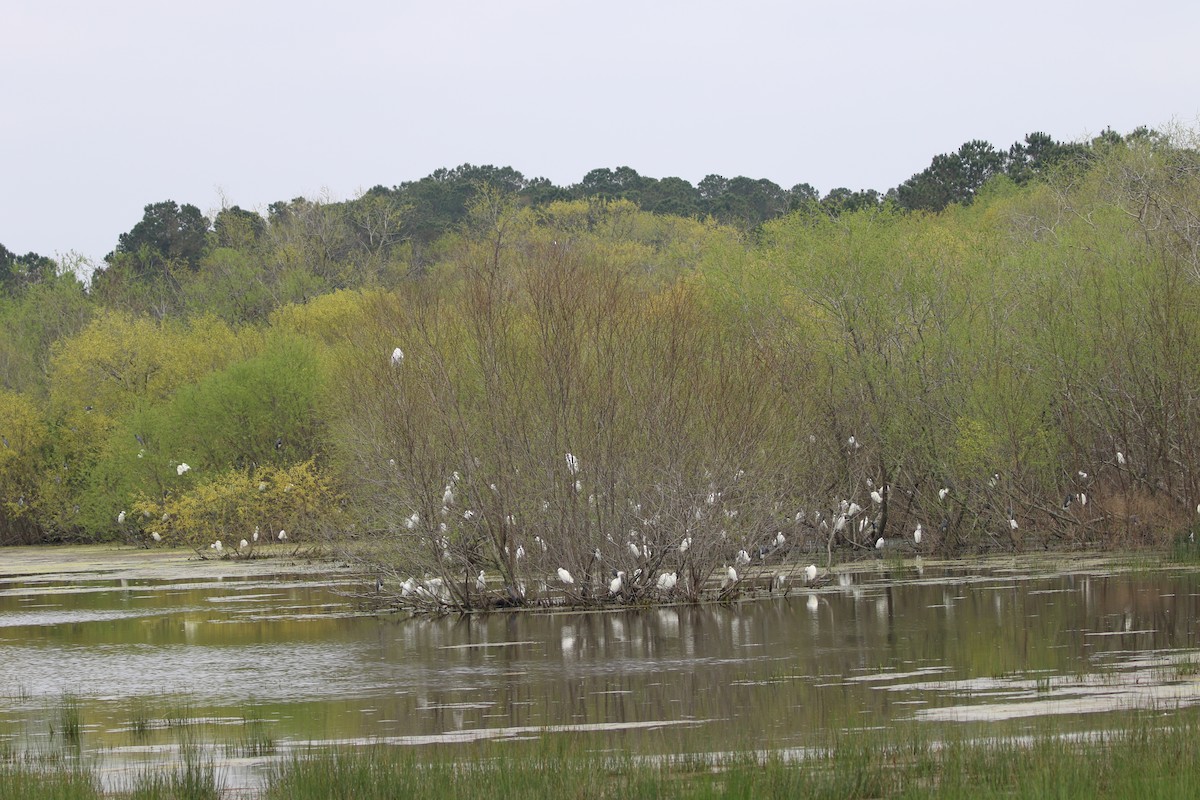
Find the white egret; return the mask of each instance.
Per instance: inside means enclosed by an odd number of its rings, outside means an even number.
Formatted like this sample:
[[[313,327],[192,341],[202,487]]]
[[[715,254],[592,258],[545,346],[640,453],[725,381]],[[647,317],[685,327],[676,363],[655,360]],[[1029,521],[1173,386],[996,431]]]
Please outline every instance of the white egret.
[[[679,548],[679,553],[686,553],[691,546],[692,542],[692,537],[688,536],[681,541]],[[1198,506],[1198,513],[1200,513],[1200,506]]]
[[[573,585],[575,581],[572,575],[567,569],[561,567],[557,569],[557,574],[560,581],[565,585]]]
[[[150,533],[152,539],[156,542],[162,542],[162,536],[156,531]]]
[[[401,597],[406,597],[415,593],[417,586],[414,578],[410,577],[401,584]]]
[[[939,500],[944,501],[948,495],[950,491],[948,487],[943,487],[938,491]]]
[[[480,570],[476,578],[475,587],[478,591],[482,592],[486,591],[487,585],[484,571]]]
[[[443,506],[446,507],[453,505],[454,501],[454,494],[452,484],[447,484],[444,489],[443,498]]]
[[[1077,473],[1078,477],[1082,480],[1086,480],[1088,477],[1088,473],[1082,470]]]
[[[815,564],[810,564],[805,569],[805,579],[807,583],[811,583],[816,580],[818,573],[818,569]]]
[[[470,509],[466,509],[463,513],[463,519],[468,521],[472,519],[475,515],[474,511]]]
[[[855,435],[848,436],[847,445],[852,449],[856,449],[860,447],[859,443],[857,441]]]
[[[777,532],[775,539],[775,545],[778,547],[782,547],[786,541],[786,536],[781,532]]]
[[[877,490],[871,490],[870,496],[873,502],[877,504],[882,504],[883,500],[881,493]]]
[[[419,512],[415,512],[406,519],[404,524],[407,529],[414,529],[420,521],[420,516]]]
[[[259,529],[257,525],[252,533],[252,541],[257,542],[259,538]]]
[[[1010,517],[1009,522],[1010,528],[1013,530],[1017,530],[1019,526],[1015,518]]]
[[[126,516],[126,512],[122,509],[117,516],[117,520],[118,524],[123,524],[125,520]]]
[[[838,533],[844,530],[846,523],[846,514],[840,514],[837,518],[834,525],[833,532]]]
[[[878,550],[882,550],[885,545],[885,540],[882,536],[875,542],[875,548]]]
[[[249,543],[247,539],[244,538],[239,541],[239,550],[243,550],[249,547]]]
[[[637,544],[633,542],[628,543],[628,548],[630,552],[635,559],[641,557],[641,552]]]
[[[286,531],[281,529],[277,535],[277,540],[281,542],[286,541],[288,537]]]
[[[863,509],[857,503],[851,502],[847,508],[847,517],[853,517],[860,513]]]
[[[922,535],[922,524],[918,523],[913,533],[914,543],[919,545],[921,541]]]
[[[583,488],[583,484],[580,480],[576,480],[574,485],[574,489],[577,494],[582,493]]]
[[[525,556],[525,551],[522,545],[518,545],[515,555],[516,560],[522,560]]]
[[[751,558],[746,550],[742,549],[737,554],[735,558],[735,566],[745,566],[751,563]]]
[[[578,474],[580,470],[580,463],[578,458],[568,451],[565,456],[566,465],[569,473],[573,476]]]
[[[609,588],[611,595],[617,595],[622,591],[624,578],[626,573],[622,571],[619,571],[614,578],[610,581]]]
[[[191,469],[189,465],[185,463],[180,463],[177,467],[177,475],[181,476],[187,472]]]
[[[737,582],[738,580],[738,574],[736,570],[733,566],[727,566],[725,578],[722,584],[723,589]]]
[[[1124,454],[1120,451],[1117,451],[1116,458],[1118,465],[1125,465],[1126,461]]]
[[[1086,506],[1087,502],[1087,498],[1086,494],[1081,492],[1079,496],[1079,501],[1082,506]]]
[[[217,540],[212,544],[211,543],[210,548],[219,554],[223,551],[223,545],[221,540]]]
[[[391,364],[394,366],[400,366],[404,359],[404,354],[401,348],[396,347],[391,354]]]
[[[663,572],[659,577],[657,581],[657,588],[662,591],[667,592],[671,591],[675,586],[677,582],[677,573],[673,572]]]

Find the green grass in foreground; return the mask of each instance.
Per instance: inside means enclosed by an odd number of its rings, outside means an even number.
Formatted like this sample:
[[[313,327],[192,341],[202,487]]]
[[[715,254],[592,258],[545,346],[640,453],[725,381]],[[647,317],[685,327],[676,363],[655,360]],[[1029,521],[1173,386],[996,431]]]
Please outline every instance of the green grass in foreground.
[[[486,797],[490,800],[550,798],[877,798],[881,797],[1012,798],[1135,797],[1141,799],[1200,797],[1200,712],[1187,710],[1178,715],[1134,714],[1123,729],[1081,742],[1045,734],[1023,742],[932,741],[928,729],[899,730],[880,735],[838,735],[825,754],[789,762],[777,754],[762,760],[750,753],[734,755],[715,768],[705,757],[658,758],[587,751],[588,738],[553,737],[536,744],[490,743],[477,747],[436,749],[371,747],[299,754],[278,764],[262,796],[268,800],[367,800],[402,797]],[[46,765],[17,758],[0,758],[0,798],[87,800],[102,797],[95,776],[60,762]],[[145,775],[129,798],[186,800],[220,797],[220,778],[211,765],[193,764],[166,776]]]

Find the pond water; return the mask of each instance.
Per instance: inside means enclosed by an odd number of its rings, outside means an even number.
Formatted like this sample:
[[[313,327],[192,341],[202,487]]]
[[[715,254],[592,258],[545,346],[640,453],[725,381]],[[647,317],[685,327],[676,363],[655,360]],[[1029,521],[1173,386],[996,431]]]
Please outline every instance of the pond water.
[[[587,613],[548,611],[423,619],[373,615],[350,596],[372,582],[335,566],[265,558],[247,562],[189,561],[128,551],[59,570],[45,551],[0,551],[5,577],[0,577],[0,751],[41,752],[67,749],[95,759],[113,785],[140,768],[176,760],[183,745],[205,748],[234,788],[259,784],[272,759],[309,744],[389,743],[404,746],[531,738],[550,732],[573,732],[596,746],[654,753],[801,748],[826,741],[828,734],[902,724],[1035,730],[1049,721],[1082,729],[1103,727],[1105,714],[1131,708],[1171,709],[1200,702],[1200,570],[1184,565],[1131,566],[1099,559],[1011,559],[932,563],[879,561],[839,568],[819,590],[793,589],[786,597],[725,604]],[[79,737],[64,735],[73,714],[79,723]]]

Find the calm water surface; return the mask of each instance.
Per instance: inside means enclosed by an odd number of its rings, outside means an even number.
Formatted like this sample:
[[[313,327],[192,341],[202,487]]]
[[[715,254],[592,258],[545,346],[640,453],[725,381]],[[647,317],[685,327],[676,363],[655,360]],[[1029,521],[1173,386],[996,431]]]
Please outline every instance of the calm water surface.
[[[272,575],[267,568],[234,562],[178,564],[166,571],[127,560],[112,570],[0,577],[0,749],[40,752],[66,747],[96,758],[114,775],[177,758],[183,742],[205,747],[235,785],[254,785],[272,757],[311,743],[417,745],[535,737],[547,731],[580,733],[601,747],[663,752],[802,747],[827,741],[830,732],[911,724],[1035,728],[1049,721],[1082,727],[1102,727],[1105,713],[1135,707],[1170,709],[1200,701],[1200,573],[1191,567],[1130,568],[1098,560],[1003,560],[942,564],[874,562],[838,571],[819,590],[793,589],[787,597],[729,604],[600,613],[532,612],[430,620],[371,615],[348,596],[371,582],[334,568]],[[76,747],[61,735],[65,696],[76,697],[83,730]]]

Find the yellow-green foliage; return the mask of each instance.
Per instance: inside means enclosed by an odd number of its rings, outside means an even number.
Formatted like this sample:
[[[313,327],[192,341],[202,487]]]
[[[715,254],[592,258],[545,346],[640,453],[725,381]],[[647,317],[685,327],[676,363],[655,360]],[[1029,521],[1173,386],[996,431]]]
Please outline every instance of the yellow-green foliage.
[[[290,541],[311,539],[328,531],[328,526],[339,524],[342,517],[342,499],[327,476],[311,460],[280,467],[260,467],[251,471],[227,470],[199,480],[161,500],[142,496],[132,506],[135,518],[146,536],[155,531],[168,543],[202,549],[218,539],[233,550],[241,538],[252,540],[254,530],[260,531],[260,544],[275,542],[279,531],[286,530]]]
[[[38,500],[36,486],[43,448],[48,437],[49,432],[38,407],[31,398],[12,392],[0,391],[0,433],[4,438],[0,442],[0,516],[12,519],[27,517],[33,513]]]

